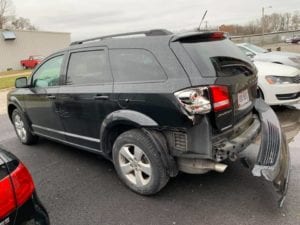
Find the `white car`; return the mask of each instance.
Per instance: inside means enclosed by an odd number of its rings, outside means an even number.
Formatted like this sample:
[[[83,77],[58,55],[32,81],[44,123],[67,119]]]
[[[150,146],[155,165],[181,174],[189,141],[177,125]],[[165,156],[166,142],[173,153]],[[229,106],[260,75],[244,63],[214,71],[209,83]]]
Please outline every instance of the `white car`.
[[[252,58],[256,61],[272,62],[272,63],[288,65],[291,66],[296,67],[300,70],[300,54],[291,52],[275,51],[270,52],[267,50],[258,46],[248,43],[241,43],[236,45],[248,56]]]
[[[266,62],[254,61],[254,63],[257,68],[258,72],[257,76],[258,76],[258,88],[259,93],[266,103],[270,105],[288,105],[292,106],[299,107],[300,99],[300,70],[294,67],[283,65]]]

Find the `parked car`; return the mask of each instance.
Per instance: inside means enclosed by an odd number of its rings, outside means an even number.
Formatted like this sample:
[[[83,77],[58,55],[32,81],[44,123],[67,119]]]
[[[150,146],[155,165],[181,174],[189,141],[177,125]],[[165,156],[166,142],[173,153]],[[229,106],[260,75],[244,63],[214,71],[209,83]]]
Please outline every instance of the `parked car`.
[[[293,37],[292,37],[285,39],[286,44],[287,43],[300,44],[300,36],[295,36]]]
[[[255,45],[248,43],[240,43],[242,44],[237,44],[240,49],[248,56],[252,58],[256,61],[263,61],[292,66],[297,68],[300,69],[300,54],[290,52],[276,51],[269,52],[269,51],[265,49]]]
[[[300,103],[300,70],[294,67],[284,65],[276,64],[265,62],[254,61],[254,63],[257,68],[258,72],[257,77],[258,75],[258,94],[264,99],[267,104],[272,105],[288,105],[292,106]]]
[[[47,212],[42,204],[39,199],[35,191],[35,187],[31,176],[29,172],[22,162],[21,162],[12,154],[0,148],[0,225],[25,225],[34,224],[45,225],[49,225],[49,220]]]
[[[49,56],[35,70],[29,80],[25,77],[16,80],[17,89],[8,93],[8,114],[15,128],[20,141],[24,144],[35,144],[40,136],[102,155],[112,161],[121,180],[133,191],[143,195],[148,195],[156,193],[167,184],[170,177],[175,177],[179,171],[195,174],[201,174],[210,171],[224,172],[227,167],[226,159],[235,160],[240,157],[247,163],[252,162],[247,153],[255,154],[254,158],[252,174],[256,176],[262,176],[272,183],[281,196],[280,204],[282,204],[287,189],[289,169],[289,152],[277,118],[273,110],[260,99],[256,99],[257,79],[255,66],[237,47],[220,32],[174,34],[164,30],[151,30],[151,31],[120,34],[89,39],[72,43],[70,47]],[[263,142],[250,151],[248,147],[259,134]]]
[[[26,59],[20,61],[21,66],[25,69],[33,69],[40,63],[41,63],[44,58],[43,56],[30,56],[28,57],[30,58]]]
[[[291,40],[291,43],[298,44],[300,44],[300,36],[295,36],[297,37],[293,37]]]

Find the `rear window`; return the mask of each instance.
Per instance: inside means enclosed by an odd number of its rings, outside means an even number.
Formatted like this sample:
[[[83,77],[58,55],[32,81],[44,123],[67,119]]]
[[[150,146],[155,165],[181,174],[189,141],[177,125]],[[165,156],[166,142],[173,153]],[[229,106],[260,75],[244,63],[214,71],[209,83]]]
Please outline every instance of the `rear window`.
[[[0,148],[0,180],[1,180],[7,176],[8,176],[9,172],[13,172],[18,166],[19,165],[19,161],[18,160],[14,158],[14,156],[7,152],[3,153]]]
[[[128,82],[133,83],[138,82],[136,83],[143,82],[157,82],[166,80],[166,76],[162,68],[152,53],[146,50],[142,49],[113,49],[109,52],[112,70],[115,82]]]
[[[6,165],[2,160],[0,157],[0,181],[8,175],[8,171],[7,170]]]
[[[241,74],[249,75],[254,74],[255,69],[252,64],[248,57],[244,55],[238,47],[233,43],[227,39],[219,41],[199,42],[181,42],[186,50],[194,63],[198,69],[202,76],[206,77],[225,76],[232,76],[236,75]]]

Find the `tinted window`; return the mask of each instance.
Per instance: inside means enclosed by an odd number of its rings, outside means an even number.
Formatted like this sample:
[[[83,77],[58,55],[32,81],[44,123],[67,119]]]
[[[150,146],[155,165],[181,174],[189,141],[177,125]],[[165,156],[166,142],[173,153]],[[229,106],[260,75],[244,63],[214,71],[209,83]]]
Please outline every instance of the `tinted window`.
[[[163,70],[160,65],[152,54],[148,51],[141,49],[117,49],[113,50],[110,50],[110,57],[113,74],[115,82],[138,82],[159,81],[166,80],[166,76]]]
[[[8,175],[8,171],[6,167],[6,165],[2,160],[0,156],[0,181]]]
[[[98,50],[94,51],[76,52],[71,54],[68,67],[67,78],[67,84],[88,84],[101,83],[105,82],[112,81],[112,79],[107,69],[107,62],[106,55],[104,50]]]
[[[33,85],[36,87],[44,87],[55,86],[59,84],[59,79],[61,68],[62,63],[63,59],[63,55],[59,56],[52,58],[44,63],[35,73],[33,77]]]

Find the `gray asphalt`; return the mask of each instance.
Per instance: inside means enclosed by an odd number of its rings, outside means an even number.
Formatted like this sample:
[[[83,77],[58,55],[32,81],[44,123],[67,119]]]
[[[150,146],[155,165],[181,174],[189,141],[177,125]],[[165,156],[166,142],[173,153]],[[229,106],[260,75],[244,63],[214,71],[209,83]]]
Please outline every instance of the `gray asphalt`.
[[[242,167],[240,163],[232,163],[223,175],[213,172],[203,175],[193,175],[181,174],[177,177],[170,180],[169,184],[157,195],[150,197],[144,197],[133,193],[120,182],[114,171],[113,164],[95,155],[43,139],[35,146],[25,146],[20,144],[6,115],[0,115],[0,144],[20,158],[30,170],[34,178],[38,194],[49,212],[52,225],[97,225],[101,224],[110,225],[131,225],[135,224],[142,225],[153,225],[225,224],[231,225],[240,224],[264,224],[281,225],[285,224],[296,225],[300,223],[300,135],[296,136],[296,141],[290,144],[292,163],[291,179],[288,195],[283,209],[278,209],[276,202],[277,196],[269,184],[258,178],[251,176],[248,170]]]

